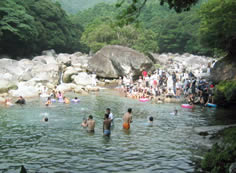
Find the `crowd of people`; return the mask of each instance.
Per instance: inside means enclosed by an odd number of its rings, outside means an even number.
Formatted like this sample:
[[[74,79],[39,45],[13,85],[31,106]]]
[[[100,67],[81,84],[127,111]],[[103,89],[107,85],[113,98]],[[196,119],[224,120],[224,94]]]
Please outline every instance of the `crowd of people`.
[[[160,69],[158,69],[152,73],[148,72],[144,70],[137,80],[133,80],[133,75],[131,74],[120,78],[120,89],[125,95],[127,97],[140,100],[142,99],[151,100],[156,99],[158,103],[162,103],[165,98],[173,98],[177,99],[184,98],[191,105],[195,104],[199,104],[206,105],[209,103],[214,103],[214,87],[213,83],[209,82],[205,79],[198,78],[191,72],[176,70],[171,72]]]

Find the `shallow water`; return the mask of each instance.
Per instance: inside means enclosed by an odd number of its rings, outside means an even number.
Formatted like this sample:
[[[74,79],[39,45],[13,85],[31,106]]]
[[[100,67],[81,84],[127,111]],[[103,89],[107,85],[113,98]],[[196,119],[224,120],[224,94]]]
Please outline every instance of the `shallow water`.
[[[44,106],[42,100],[35,100],[24,106],[14,106],[10,108],[1,107],[0,114],[0,172],[8,172],[10,173],[19,172],[21,164],[25,166],[29,172],[166,172],[170,173],[195,172],[194,168],[195,166],[194,161],[201,156],[200,151],[204,146],[204,142],[203,137],[197,135],[193,129],[195,127],[209,125],[234,123],[230,116],[232,112],[224,110],[211,108],[202,109],[198,107],[193,111],[181,108],[179,104],[160,104],[142,103],[136,100],[120,97],[116,92],[107,90],[96,94],[92,94],[88,96],[80,96],[81,103],[67,105],[56,103],[52,106],[48,108]],[[102,136],[102,126],[104,111],[109,106],[115,116],[115,126],[109,139]],[[83,118],[89,114],[93,115],[96,122],[95,134],[88,134],[80,125]],[[133,108],[133,123],[129,132],[122,130],[122,116],[130,106]],[[154,125],[150,128],[146,124],[148,116],[154,116]],[[45,115],[49,118],[49,123],[40,122]],[[174,108],[178,108],[179,112],[177,116],[172,115]],[[222,118],[221,114],[230,115],[226,118]]]

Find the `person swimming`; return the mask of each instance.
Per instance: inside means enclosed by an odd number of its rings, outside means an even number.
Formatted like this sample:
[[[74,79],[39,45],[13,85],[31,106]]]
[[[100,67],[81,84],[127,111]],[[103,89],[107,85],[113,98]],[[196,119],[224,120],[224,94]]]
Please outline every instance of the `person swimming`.
[[[77,103],[81,101],[76,97],[70,101],[74,102],[72,103]]]
[[[103,127],[103,132],[104,136],[108,136],[109,137],[111,133],[111,124],[112,120],[109,118],[109,114],[105,114],[104,118]]]
[[[6,99],[5,101],[5,105],[8,106],[13,106],[13,105],[10,100],[11,99]]]
[[[44,117],[42,121],[44,122],[48,122],[48,117]]]
[[[70,102],[70,101],[67,97],[63,97],[63,100],[65,104],[69,104]]]
[[[22,105],[27,103],[26,102],[25,99],[21,96],[19,96],[19,99],[14,103]]]
[[[47,102],[46,101],[45,105],[48,106],[52,104],[51,99],[52,98],[48,97]]]
[[[127,112],[127,113],[124,114],[123,119],[123,129],[129,130],[130,129],[130,125],[132,122],[132,110],[130,107]]]
[[[151,116],[150,115],[148,122],[148,126],[153,126],[153,124],[154,118]]]

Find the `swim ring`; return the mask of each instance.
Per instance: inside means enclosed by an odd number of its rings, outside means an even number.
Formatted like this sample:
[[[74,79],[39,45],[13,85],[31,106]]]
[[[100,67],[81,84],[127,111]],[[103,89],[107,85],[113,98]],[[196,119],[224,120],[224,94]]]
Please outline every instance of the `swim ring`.
[[[141,102],[148,102],[150,100],[146,98],[142,98],[138,100]]]
[[[78,99],[72,99],[71,102],[75,103],[79,103],[81,101]]]
[[[208,103],[207,105],[208,107],[212,107],[216,108],[218,106],[216,104]]]
[[[181,107],[184,108],[191,109],[195,106],[188,104],[182,104]]]
[[[64,103],[64,101],[61,97],[58,101],[58,102],[63,103]]]

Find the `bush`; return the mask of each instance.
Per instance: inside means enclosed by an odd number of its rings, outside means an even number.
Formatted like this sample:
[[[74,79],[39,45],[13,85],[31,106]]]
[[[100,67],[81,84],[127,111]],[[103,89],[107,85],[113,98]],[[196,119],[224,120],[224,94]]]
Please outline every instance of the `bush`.
[[[215,96],[215,99],[217,103],[222,104],[232,104],[236,103],[236,81],[234,80],[232,81],[224,81],[220,82],[217,86],[216,84]]]
[[[229,128],[222,131],[217,134],[218,138],[220,137],[222,141],[221,140],[222,145],[214,144],[212,148],[209,152],[205,154],[204,158],[201,163],[201,166],[204,171],[208,171],[214,173],[227,173],[229,170],[230,165],[236,161],[236,129],[234,126],[233,128]]]

